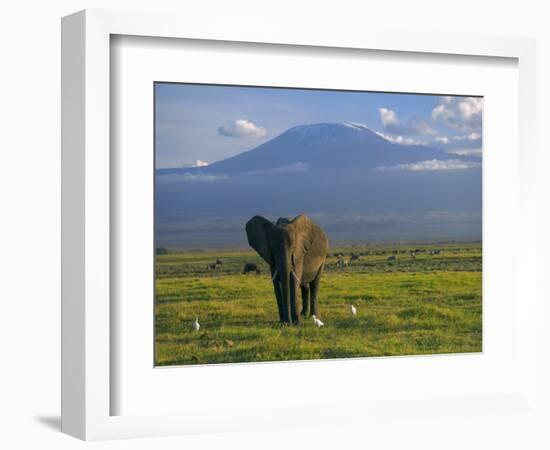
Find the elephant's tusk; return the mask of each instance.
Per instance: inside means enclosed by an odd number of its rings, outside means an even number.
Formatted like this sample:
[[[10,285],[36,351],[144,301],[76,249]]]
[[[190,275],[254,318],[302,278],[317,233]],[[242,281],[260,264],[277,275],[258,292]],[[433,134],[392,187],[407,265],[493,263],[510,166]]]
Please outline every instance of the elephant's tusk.
[[[291,271],[292,274],[296,280],[297,281],[300,283],[300,281],[298,277],[297,276],[294,271]]]
[[[277,276],[278,273],[277,270],[275,270],[273,275],[272,277],[272,281],[274,281]]]

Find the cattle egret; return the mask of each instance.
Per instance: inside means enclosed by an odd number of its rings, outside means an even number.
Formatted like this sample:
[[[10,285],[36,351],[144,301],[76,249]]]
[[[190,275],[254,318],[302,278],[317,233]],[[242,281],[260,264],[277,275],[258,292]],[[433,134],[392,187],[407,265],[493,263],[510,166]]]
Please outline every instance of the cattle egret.
[[[315,325],[320,328],[320,327],[324,326],[324,323],[320,320],[314,315],[312,315],[312,318]]]
[[[356,316],[357,315],[357,311],[356,307],[352,304],[350,304],[350,311],[352,316]]]
[[[192,329],[195,331],[199,331],[200,327],[200,325],[198,321],[198,317],[196,317],[195,320],[192,325]]]

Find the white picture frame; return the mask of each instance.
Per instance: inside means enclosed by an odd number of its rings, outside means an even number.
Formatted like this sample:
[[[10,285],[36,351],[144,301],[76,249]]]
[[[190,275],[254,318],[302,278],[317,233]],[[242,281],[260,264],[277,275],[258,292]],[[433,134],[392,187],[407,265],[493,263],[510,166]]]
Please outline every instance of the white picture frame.
[[[536,320],[535,263],[536,257],[534,176],[535,170],[535,44],[533,39],[425,33],[417,34],[354,30],[334,36],[291,29],[283,31],[254,24],[234,30],[229,24],[217,23],[214,28],[193,22],[192,18],[167,15],[88,10],[65,17],[62,22],[62,147],[62,430],[66,433],[87,440],[139,437],[206,432],[243,430],[373,419],[376,415],[389,416],[391,406],[379,401],[369,404],[331,404],[330,411],[306,402],[301,408],[279,406],[280,412],[275,420],[267,413],[240,411],[227,421],[227,414],[168,414],[112,415],[111,395],[115,387],[110,377],[112,324],[110,305],[111,289],[111,184],[115,176],[110,167],[110,36],[117,35],[292,45],[338,49],[365,49],[382,51],[512,58],[518,61],[519,87],[518,110],[519,149],[519,229],[516,253],[518,264],[517,284],[522,300],[519,304],[517,326],[520,367],[517,391],[484,397],[428,399],[409,405],[409,415],[419,410],[434,408],[444,415],[450,411],[459,411],[463,415],[498,412],[504,406],[519,413],[536,409]],[[215,399],[222,406],[224,399]]]

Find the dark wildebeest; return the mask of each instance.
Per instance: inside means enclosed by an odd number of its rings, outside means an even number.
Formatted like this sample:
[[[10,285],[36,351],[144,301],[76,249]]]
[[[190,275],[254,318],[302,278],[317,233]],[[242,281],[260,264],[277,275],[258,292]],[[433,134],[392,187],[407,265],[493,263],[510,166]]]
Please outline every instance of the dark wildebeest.
[[[259,274],[261,273],[259,268],[258,268],[257,264],[253,263],[247,263],[244,265],[243,274],[246,274],[250,272],[256,272],[254,273]]]
[[[206,268],[208,270],[213,270],[217,269],[218,265],[215,263],[211,263],[213,264],[208,264]]]
[[[217,259],[215,263],[217,265],[222,265],[223,263],[224,262],[220,259]]]
[[[393,255],[391,255],[387,257],[387,261],[388,263],[391,262],[395,262],[396,264],[397,260],[397,256]]]
[[[354,261],[359,261],[361,259],[360,256],[354,253],[351,254],[350,263]]]

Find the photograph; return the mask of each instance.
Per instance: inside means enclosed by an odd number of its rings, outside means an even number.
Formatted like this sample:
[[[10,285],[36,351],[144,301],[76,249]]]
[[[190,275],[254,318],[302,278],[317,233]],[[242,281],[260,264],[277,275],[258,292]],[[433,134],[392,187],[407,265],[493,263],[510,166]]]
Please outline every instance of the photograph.
[[[155,269],[154,319],[155,366],[174,366],[471,353],[483,352],[482,297],[483,97],[440,93],[381,92],[287,87],[223,85],[156,81],[154,85],[154,247]]]

